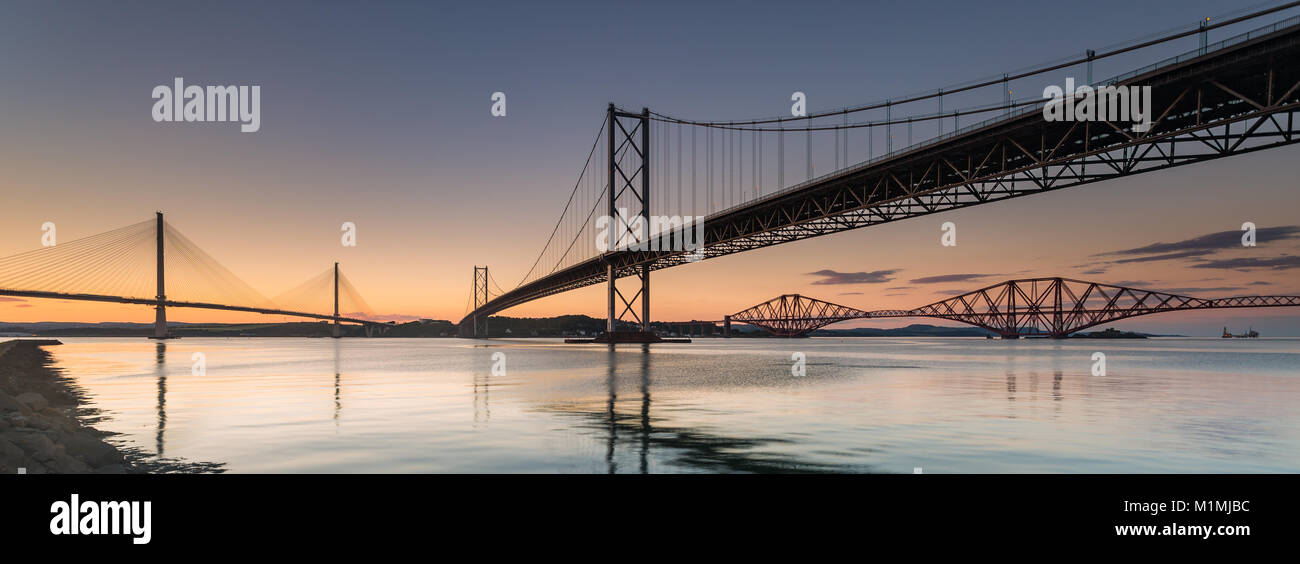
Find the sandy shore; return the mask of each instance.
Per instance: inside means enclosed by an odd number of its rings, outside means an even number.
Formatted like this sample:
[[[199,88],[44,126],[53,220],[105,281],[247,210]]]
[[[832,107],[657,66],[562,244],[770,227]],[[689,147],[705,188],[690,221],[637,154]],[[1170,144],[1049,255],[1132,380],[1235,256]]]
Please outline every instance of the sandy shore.
[[[16,340],[0,343],[0,473],[14,474],[23,469],[29,474],[50,473],[128,473],[136,470],[119,449],[103,440],[104,434],[83,423],[77,415],[83,396],[75,385],[51,366],[51,356],[41,347],[59,344],[55,341]]]

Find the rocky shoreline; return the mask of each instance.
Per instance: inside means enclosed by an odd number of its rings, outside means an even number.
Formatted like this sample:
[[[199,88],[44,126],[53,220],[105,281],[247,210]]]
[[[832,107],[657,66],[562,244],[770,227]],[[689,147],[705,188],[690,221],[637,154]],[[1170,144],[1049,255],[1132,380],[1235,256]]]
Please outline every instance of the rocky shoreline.
[[[131,473],[138,470],[118,448],[104,441],[105,434],[83,423],[78,415],[84,397],[76,385],[51,366],[51,356],[42,346],[61,344],[57,341],[15,340],[0,343],[0,474],[13,474],[22,471],[29,474],[56,473]]]

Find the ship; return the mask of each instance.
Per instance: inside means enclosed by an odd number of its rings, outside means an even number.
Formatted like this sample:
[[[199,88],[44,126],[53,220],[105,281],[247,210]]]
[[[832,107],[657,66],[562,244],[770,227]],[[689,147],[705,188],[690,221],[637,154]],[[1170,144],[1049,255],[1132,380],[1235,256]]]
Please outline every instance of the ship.
[[[1231,334],[1225,326],[1223,330],[1222,338],[1259,338],[1259,333],[1251,328],[1247,332],[1243,334],[1235,335]]]

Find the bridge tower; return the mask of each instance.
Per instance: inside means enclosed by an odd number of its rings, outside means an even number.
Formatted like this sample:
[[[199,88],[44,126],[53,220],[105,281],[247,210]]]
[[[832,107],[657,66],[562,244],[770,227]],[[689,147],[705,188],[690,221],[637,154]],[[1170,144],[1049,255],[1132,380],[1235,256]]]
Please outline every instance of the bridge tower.
[[[644,244],[649,236],[650,217],[651,153],[649,109],[644,107],[640,114],[618,111],[612,102],[607,109],[607,179],[606,210],[612,231],[610,238],[611,252],[632,244]],[[660,340],[650,332],[650,264],[644,264],[621,268],[610,261],[606,261],[607,289],[607,325],[605,334],[595,342],[656,342]],[[619,276],[635,276],[641,287],[629,298],[619,290],[617,281]],[[625,315],[640,325],[640,331],[616,332],[617,322],[622,321]],[[639,216],[640,229],[634,229],[632,216]],[[620,197],[624,197],[622,203],[632,205],[620,209]],[[638,304],[640,311],[639,316],[636,310]]]
[[[334,279],[333,284],[333,311],[332,338],[341,338],[341,329],[339,319],[339,263],[335,261],[333,275]]]
[[[166,339],[171,338],[168,332],[165,309],[165,291],[164,262],[164,226],[163,213],[159,210],[156,215],[156,311],[155,325],[153,335],[149,338],[156,339]]]
[[[489,301],[488,288],[488,266],[481,267],[475,266],[474,270],[473,293],[473,306],[475,312]],[[473,319],[472,336],[476,338],[479,336],[479,322],[478,317],[476,314]],[[482,323],[482,336],[488,337],[488,318],[485,316]]]

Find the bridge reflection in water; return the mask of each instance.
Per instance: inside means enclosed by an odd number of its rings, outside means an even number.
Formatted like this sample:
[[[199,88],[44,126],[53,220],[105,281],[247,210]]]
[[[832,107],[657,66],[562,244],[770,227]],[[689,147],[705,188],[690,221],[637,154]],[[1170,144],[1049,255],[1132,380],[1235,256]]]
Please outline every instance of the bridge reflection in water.
[[[189,339],[162,344],[131,340],[71,338],[51,352],[59,368],[83,388],[116,441],[174,469],[181,460],[219,460],[242,472],[792,472],[949,471],[1152,471],[1293,469],[1296,419],[1286,400],[1300,391],[1292,375],[1300,346],[1288,339],[1226,340],[1216,338],[1027,342],[928,338],[711,341],[680,347],[623,348],[615,354],[600,346],[567,346],[554,341],[508,341],[481,348],[458,340]],[[1150,448],[1139,462],[1129,452],[1132,428],[1147,429]],[[484,371],[494,351],[506,351],[511,361],[509,375]],[[1108,376],[1093,377],[1090,356],[1098,349],[1108,353]],[[198,349],[207,352],[207,376],[190,374],[190,357]],[[807,353],[807,373],[796,377],[791,370],[791,352]]]
[[[762,451],[766,448],[791,441],[785,438],[767,437],[738,438],[722,435],[703,428],[670,425],[653,415],[653,355],[648,344],[642,344],[638,350],[616,352],[613,345],[609,346],[604,360],[608,363],[605,379],[606,396],[599,409],[587,403],[548,406],[548,411],[582,419],[582,428],[592,430],[602,439],[604,468],[607,474],[658,472],[654,464],[658,461],[678,472],[684,468],[702,472],[759,473],[817,473],[872,472],[868,465],[840,465],[802,460],[795,456]],[[632,391],[620,397],[621,388]]]

